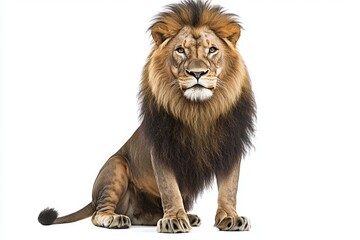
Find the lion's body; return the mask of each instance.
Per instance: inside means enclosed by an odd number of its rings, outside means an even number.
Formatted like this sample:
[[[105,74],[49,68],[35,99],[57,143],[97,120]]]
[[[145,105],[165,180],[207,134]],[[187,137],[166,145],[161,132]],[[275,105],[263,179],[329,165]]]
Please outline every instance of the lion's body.
[[[235,46],[236,42],[240,35],[240,27],[236,22],[233,15],[224,13],[220,7],[211,7],[208,3],[187,1],[180,4],[169,5],[169,11],[159,14],[151,28],[155,44],[144,70],[140,93],[142,124],[124,146],[108,160],[100,171],[94,185],[92,203],[75,213],[61,218],[52,210],[47,209],[40,214],[39,221],[44,224],[72,222],[92,215],[94,225],[111,228],[126,228],[132,224],[153,225],[157,223],[159,232],[188,232],[191,226],[198,226],[201,220],[195,215],[187,214],[199,193],[216,178],[219,189],[218,209],[216,216],[216,226],[222,230],[248,230],[250,226],[246,218],[238,216],[235,209],[240,162],[251,142],[251,137],[254,131],[255,105],[247,70]]]

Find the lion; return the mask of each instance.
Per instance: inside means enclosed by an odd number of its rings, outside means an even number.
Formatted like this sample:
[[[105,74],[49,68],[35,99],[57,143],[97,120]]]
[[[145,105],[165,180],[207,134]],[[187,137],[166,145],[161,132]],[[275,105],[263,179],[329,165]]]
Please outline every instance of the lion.
[[[234,231],[246,231],[250,229],[250,220],[237,214],[236,207],[237,192],[241,160],[252,146],[251,140],[255,132],[256,106],[247,69],[236,47],[242,29],[236,15],[227,13],[219,6],[212,6],[207,2],[186,0],[180,3],[168,5],[165,11],[158,14],[149,29],[153,40],[153,46],[144,69],[140,85],[139,97],[141,109],[141,124],[127,142],[104,164],[94,183],[91,203],[74,213],[59,218],[57,211],[48,207],[40,213],[38,219],[41,224],[46,225],[74,222],[91,216],[92,223],[97,226],[107,228],[128,228],[132,225],[150,225],[157,226],[157,231],[163,233],[180,233],[189,232],[192,227],[200,226],[201,220],[197,215],[188,213],[200,193],[216,179],[218,190],[218,205],[215,217],[215,225],[219,230]]]

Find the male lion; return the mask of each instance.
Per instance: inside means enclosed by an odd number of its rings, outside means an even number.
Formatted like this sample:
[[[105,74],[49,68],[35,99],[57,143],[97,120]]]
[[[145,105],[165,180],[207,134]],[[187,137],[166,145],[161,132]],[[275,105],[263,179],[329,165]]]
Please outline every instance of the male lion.
[[[221,230],[245,231],[250,229],[250,221],[236,213],[236,198],[241,159],[251,145],[251,138],[254,132],[255,103],[247,70],[236,47],[236,43],[240,36],[241,27],[233,14],[225,13],[220,6],[212,6],[207,2],[186,0],[178,4],[169,5],[166,11],[157,15],[150,29],[155,44],[143,71],[140,93],[142,123],[129,140],[108,160],[100,171],[94,184],[91,203],[75,213],[58,218],[55,209],[44,209],[37,218],[41,224],[46,225],[73,222],[91,216],[94,225],[107,228],[129,228],[131,224],[148,225],[157,225],[158,232],[169,233],[188,232],[192,226],[200,226],[200,218],[196,215],[188,214],[196,198],[212,181],[216,177],[218,188],[218,207],[215,218],[215,226]]]

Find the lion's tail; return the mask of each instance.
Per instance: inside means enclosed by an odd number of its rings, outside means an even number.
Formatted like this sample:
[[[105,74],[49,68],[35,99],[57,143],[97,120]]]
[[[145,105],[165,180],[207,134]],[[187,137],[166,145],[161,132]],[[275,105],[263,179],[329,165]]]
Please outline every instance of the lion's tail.
[[[95,211],[92,203],[90,203],[78,211],[62,217],[58,217],[58,213],[55,209],[51,208],[47,208],[40,212],[39,216],[38,217],[38,221],[43,225],[48,225],[65,223],[69,223],[84,219],[85,218],[90,217],[94,212]]]

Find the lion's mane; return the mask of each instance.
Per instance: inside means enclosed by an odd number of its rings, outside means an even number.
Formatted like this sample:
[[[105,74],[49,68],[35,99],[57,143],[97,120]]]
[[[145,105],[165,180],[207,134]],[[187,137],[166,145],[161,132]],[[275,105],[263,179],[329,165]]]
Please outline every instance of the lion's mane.
[[[141,116],[143,120],[142,127],[146,138],[151,147],[151,154],[156,160],[160,161],[174,171],[181,191],[184,197],[184,204],[186,209],[191,208],[192,202],[201,191],[212,182],[214,175],[224,175],[240,160],[251,146],[251,139],[254,132],[254,123],[256,111],[255,103],[247,70],[240,55],[235,47],[227,47],[225,51],[226,64],[222,70],[221,78],[226,80],[226,84],[216,89],[212,98],[205,102],[193,102],[186,99],[176,87],[170,83],[173,78],[169,66],[168,59],[172,50],[163,45],[154,44],[153,49],[144,68],[139,96],[141,103]],[[180,4],[170,5],[167,11],[158,14],[150,28],[153,34],[158,34],[154,30],[160,23],[168,29],[167,33],[157,36],[162,42],[174,36],[185,26],[196,28],[207,25],[220,39],[226,26],[233,23],[238,24],[235,15],[226,13],[220,6],[211,6],[206,2],[184,1]]]

